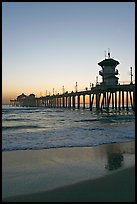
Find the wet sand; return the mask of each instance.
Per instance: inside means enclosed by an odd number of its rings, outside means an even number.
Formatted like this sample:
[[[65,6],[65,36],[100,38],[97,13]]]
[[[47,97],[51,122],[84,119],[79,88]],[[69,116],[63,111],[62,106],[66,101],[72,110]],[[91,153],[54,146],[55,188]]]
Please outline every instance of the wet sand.
[[[132,166],[132,168],[125,169],[110,175],[96,179],[86,181],[56,189],[49,191],[26,195],[16,196],[8,198],[6,199],[5,197],[4,201],[23,202],[82,202],[83,201],[88,202],[134,202],[135,200],[135,170]]]
[[[125,143],[117,143],[102,145],[95,147],[62,148],[58,149],[35,150],[29,151],[22,151],[2,152],[2,195],[3,201],[10,201],[19,202],[26,201],[31,202],[58,201],[62,202],[69,201],[107,201],[111,202],[112,201],[135,202],[135,171],[134,167],[135,161],[135,142],[127,142]]]

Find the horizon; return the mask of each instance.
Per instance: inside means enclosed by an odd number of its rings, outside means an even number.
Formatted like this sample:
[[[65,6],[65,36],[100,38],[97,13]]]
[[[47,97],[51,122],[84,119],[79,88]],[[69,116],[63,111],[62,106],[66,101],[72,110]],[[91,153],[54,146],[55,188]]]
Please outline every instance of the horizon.
[[[90,83],[96,83],[96,78],[98,75],[98,82],[102,81],[101,77],[98,72],[102,69],[97,64],[105,58],[105,52],[110,48],[111,57],[120,62],[117,68],[120,74],[119,76],[119,82],[126,81],[130,82],[130,67],[133,67],[133,80],[135,81],[135,2],[85,2],[65,2],[61,3],[49,2],[2,2],[2,57],[2,104],[10,104],[10,99],[14,99],[23,92],[27,95],[34,93],[37,97],[46,95],[46,92],[52,94],[54,89],[55,93],[62,93],[62,88],[64,85],[65,91],[69,92],[74,91],[76,82],[78,83],[78,90],[85,89],[85,87],[90,87]]]

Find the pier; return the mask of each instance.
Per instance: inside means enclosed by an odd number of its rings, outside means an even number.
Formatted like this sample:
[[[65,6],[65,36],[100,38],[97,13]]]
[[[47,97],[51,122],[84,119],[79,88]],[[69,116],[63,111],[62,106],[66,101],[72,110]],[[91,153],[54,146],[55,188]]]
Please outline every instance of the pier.
[[[96,110],[104,111],[102,110],[106,109],[104,110],[109,110],[111,106],[111,108],[119,111],[122,110],[129,110],[129,105],[130,103],[130,107],[133,111],[135,108],[135,84],[129,84],[125,85],[119,85],[111,87],[106,88],[99,85],[95,87],[90,90],[75,92],[60,94],[55,95],[36,98],[36,106],[41,106],[42,103],[45,107],[52,108],[71,108],[75,109],[75,108],[79,109],[82,107],[84,110],[86,107],[85,97],[88,96],[89,100],[88,104],[88,108],[92,111],[94,103]],[[82,104],[81,102],[80,98],[81,100],[82,98]]]
[[[92,111],[94,106],[97,111],[101,111],[105,110],[109,111],[110,107],[113,110],[119,111],[124,110],[128,111],[130,109],[135,110],[135,83],[133,83],[132,76],[133,76],[132,71],[132,66],[131,69],[131,80],[129,84],[122,84],[118,83],[118,79],[120,79],[115,75],[118,75],[118,70],[114,68],[121,63],[115,60],[110,57],[110,52],[108,52],[108,58],[106,58],[102,61],[97,64],[103,69],[99,71],[99,75],[103,76],[102,77],[102,82],[100,83],[97,82],[95,87],[90,87],[90,89],[86,88],[85,90],[81,91],[77,91],[77,81],[76,84],[76,89],[75,91],[67,92],[60,94],[55,94],[51,95],[47,95],[42,97],[35,97],[34,93],[27,96],[23,94],[19,96],[14,100],[10,100],[10,101],[12,105],[21,106],[27,106],[36,107],[43,106],[49,108],[70,108],[77,109],[84,108],[82,109],[89,108],[91,112]]]

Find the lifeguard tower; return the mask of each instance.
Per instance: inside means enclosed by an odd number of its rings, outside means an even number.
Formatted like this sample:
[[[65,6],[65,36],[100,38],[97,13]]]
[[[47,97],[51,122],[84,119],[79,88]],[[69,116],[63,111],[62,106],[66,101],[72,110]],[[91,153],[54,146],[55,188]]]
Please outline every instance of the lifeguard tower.
[[[115,60],[110,57],[110,52],[108,49],[108,55],[107,59],[105,54],[105,60],[102,61],[97,64],[103,68],[101,69],[103,70],[99,71],[99,75],[103,76],[102,77],[102,81],[101,85],[104,86],[114,86],[118,84],[118,80],[119,78],[115,76],[118,75],[118,71],[119,70],[115,69],[118,64],[120,64],[119,62]]]

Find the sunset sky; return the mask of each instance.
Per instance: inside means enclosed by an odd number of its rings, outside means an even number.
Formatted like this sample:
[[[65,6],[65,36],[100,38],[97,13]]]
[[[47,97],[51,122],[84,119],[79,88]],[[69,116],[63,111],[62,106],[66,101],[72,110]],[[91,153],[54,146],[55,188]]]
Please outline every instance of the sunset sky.
[[[37,96],[44,95],[47,93],[53,93],[53,87],[55,93],[62,93],[63,85],[66,91],[74,91],[76,82],[78,85],[78,90],[80,90],[90,86],[90,82],[96,84],[96,75],[98,79],[101,83],[101,76],[99,76],[99,71],[102,68],[97,64],[105,58],[105,53],[110,47],[111,57],[120,62],[117,68],[120,74],[119,76],[119,81],[130,81],[130,67],[133,67],[133,80],[135,75],[135,2],[129,2],[68,2],[64,3],[58,2],[3,2],[2,5],[2,95],[3,103],[8,103],[10,99],[14,99],[22,93],[28,94],[33,93]]]

